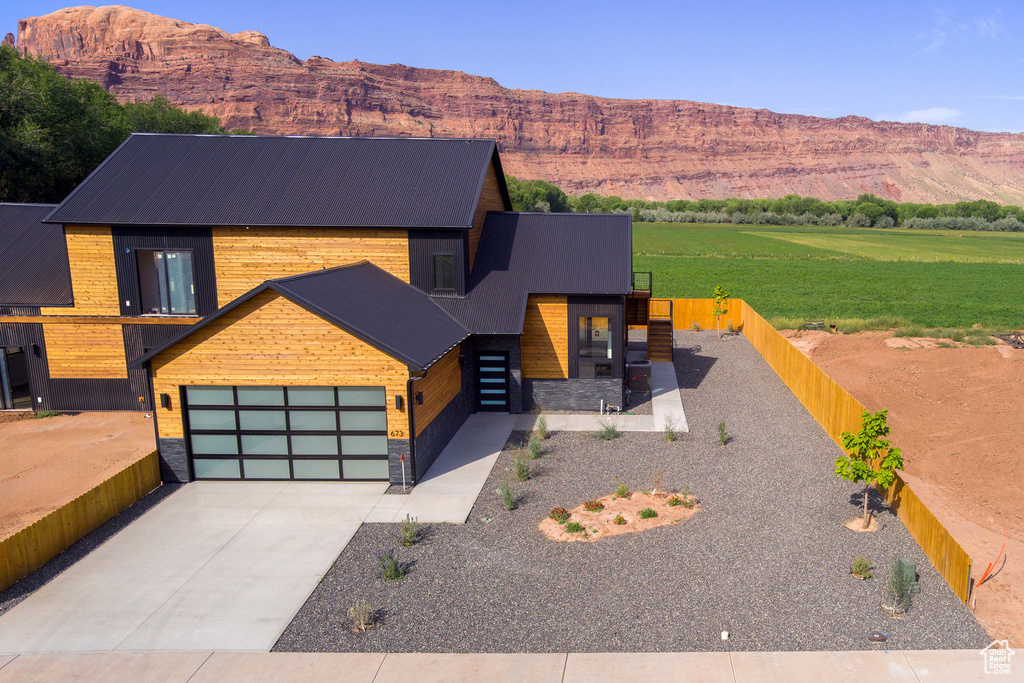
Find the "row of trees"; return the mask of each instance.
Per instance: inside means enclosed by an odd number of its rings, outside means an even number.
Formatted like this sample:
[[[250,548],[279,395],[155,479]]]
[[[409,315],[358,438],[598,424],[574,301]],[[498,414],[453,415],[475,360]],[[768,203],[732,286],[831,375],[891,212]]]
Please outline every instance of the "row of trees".
[[[21,202],[59,202],[133,132],[200,133],[226,133],[217,118],[178,109],[161,95],[148,102],[121,104],[99,84],[85,79],[73,79],[62,76],[46,61],[22,55],[12,48],[0,45],[0,201]]]
[[[791,194],[779,199],[728,199],[674,200],[662,202],[623,199],[617,196],[606,196],[590,193],[578,197],[570,196],[553,184],[537,180],[525,181],[506,175],[514,210],[589,213],[615,213],[632,212],[637,222],[730,223],[772,225],[819,225],[890,228],[896,226],[911,228],[936,229],[1023,231],[1024,227],[1024,208],[982,200],[944,204],[899,203],[869,194],[862,194],[855,199],[826,202],[816,198]]]

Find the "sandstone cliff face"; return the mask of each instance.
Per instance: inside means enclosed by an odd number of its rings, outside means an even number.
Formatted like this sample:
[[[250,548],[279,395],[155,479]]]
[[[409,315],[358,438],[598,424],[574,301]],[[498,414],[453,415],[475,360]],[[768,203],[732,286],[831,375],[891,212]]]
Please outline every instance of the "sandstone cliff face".
[[[492,79],[453,72],[312,58],[305,61],[272,46],[265,35],[252,31],[230,34],[211,26],[190,24],[120,6],[71,8],[18,22],[17,49],[47,58],[65,75],[94,79],[124,100],[148,99],[159,92],[182,106],[218,116],[225,126],[278,134],[488,137],[498,140],[506,171],[521,177],[546,179],[577,195],[589,191],[648,199],[781,196],[793,192],[827,199],[850,198],[867,191],[901,201],[943,202],[980,198],[1024,204],[1024,135],[982,133],[956,127],[877,122],[857,117],[827,119],[685,101],[604,99],[573,93],[560,94],[503,88]]]

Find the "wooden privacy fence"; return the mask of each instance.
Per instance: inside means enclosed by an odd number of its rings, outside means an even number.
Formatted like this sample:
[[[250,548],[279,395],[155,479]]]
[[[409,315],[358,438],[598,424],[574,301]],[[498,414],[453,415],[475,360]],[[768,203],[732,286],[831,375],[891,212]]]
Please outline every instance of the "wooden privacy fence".
[[[159,461],[155,451],[95,487],[25,528],[0,542],[0,590],[5,589],[34,571],[89,533],[160,485]]]
[[[703,329],[716,329],[716,321],[712,314],[714,307],[714,299],[672,299],[673,329],[691,329],[695,321]],[[728,328],[728,324],[732,322],[736,330],[740,329],[742,319],[741,300],[729,300],[726,306],[728,313],[721,316],[720,327],[724,330]]]

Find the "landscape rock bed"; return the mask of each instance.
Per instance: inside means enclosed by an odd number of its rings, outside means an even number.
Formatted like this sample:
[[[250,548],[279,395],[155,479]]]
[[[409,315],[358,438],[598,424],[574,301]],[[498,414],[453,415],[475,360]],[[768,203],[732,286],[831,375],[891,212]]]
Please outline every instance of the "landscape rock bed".
[[[571,510],[571,515],[565,523],[560,523],[549,516],[543,519],[538,527],[550,540],[562,542],[582,542],[595,541],[605,537],[645,531],[670,524],[677,524],[693,515],[698,509],[695,504],[690,509],[681,504],[670,506],[666,503],[671,495],[634,492],[629,496],[620,498],[614,495],[605,496],[595,500],[605,506],[601,510],[587,511],[584,503]],[[572,533],[567,531],[566,523],[574,521],[585,527],[582,532]],[[657,516],[645,520],[640,513],[644,509],[654,510]],[[618,517],[622,522],[616,523]]]
[[[861,488],[834,477],[832,464],[839,451],[742,336],[716,340],[714,333],[677,332],[677,346],[701,346],[700,353],[676,353],[678,375],[691,432],[670,443],[657,433],[628,433],[608,442],[586,433],[556,433],[544,443],[546,456],[532,462],[534,478],[516,486],[520,509],[506,512],[494,490],[508,477],[514,450],[501,454],[466,525],[434,525],[420,544],[404,549],[394,539],[398,525],[364,524],[276,644],[277,651],[520,652],[923,649],[979,649],[992,641],[932,567],[903,525],[889,511],[882,511],[877,533],[854,534],[842,525],[859,514]],[[690,486],[702,510],[686,522],[589,543],[551,543],[536,526],[555,506],[569,507],[613,493],[617,477],[632,489],[650,489],[655,469],[661,469],[666,487]],[[916,561],[922,589],[905,620],[893,620],[880,609],[889,564],[898,555]],[[366,634],[351,633],[346,610],[358,599],[367,599],[377,612],[381,625]],[[377,578],[376,552],[391,547],[410,570],[403,581],[385,584]],[[873,561],[875,578],[862,581],[850,575],[851,563],[859,555]],[[724,419],[734,439],[726,448],[717,445],[717,424]],[[869,643],[868,634],[877,629],[889,635],[886,643]],[[720,640],[723,629],[732,633],[728,644]]]

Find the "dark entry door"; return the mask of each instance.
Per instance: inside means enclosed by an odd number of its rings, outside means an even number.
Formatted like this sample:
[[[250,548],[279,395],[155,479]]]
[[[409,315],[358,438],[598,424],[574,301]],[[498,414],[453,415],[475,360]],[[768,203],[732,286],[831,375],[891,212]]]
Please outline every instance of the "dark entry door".
[[[507,351],[476,351],[475,356],[476,382],[476,402],[478,411],[509,412],[509,355]]]
[[[22,347],[1,347],[0,352],[0,409],[31,409],[32,403],[28,372],[27,357]]]

